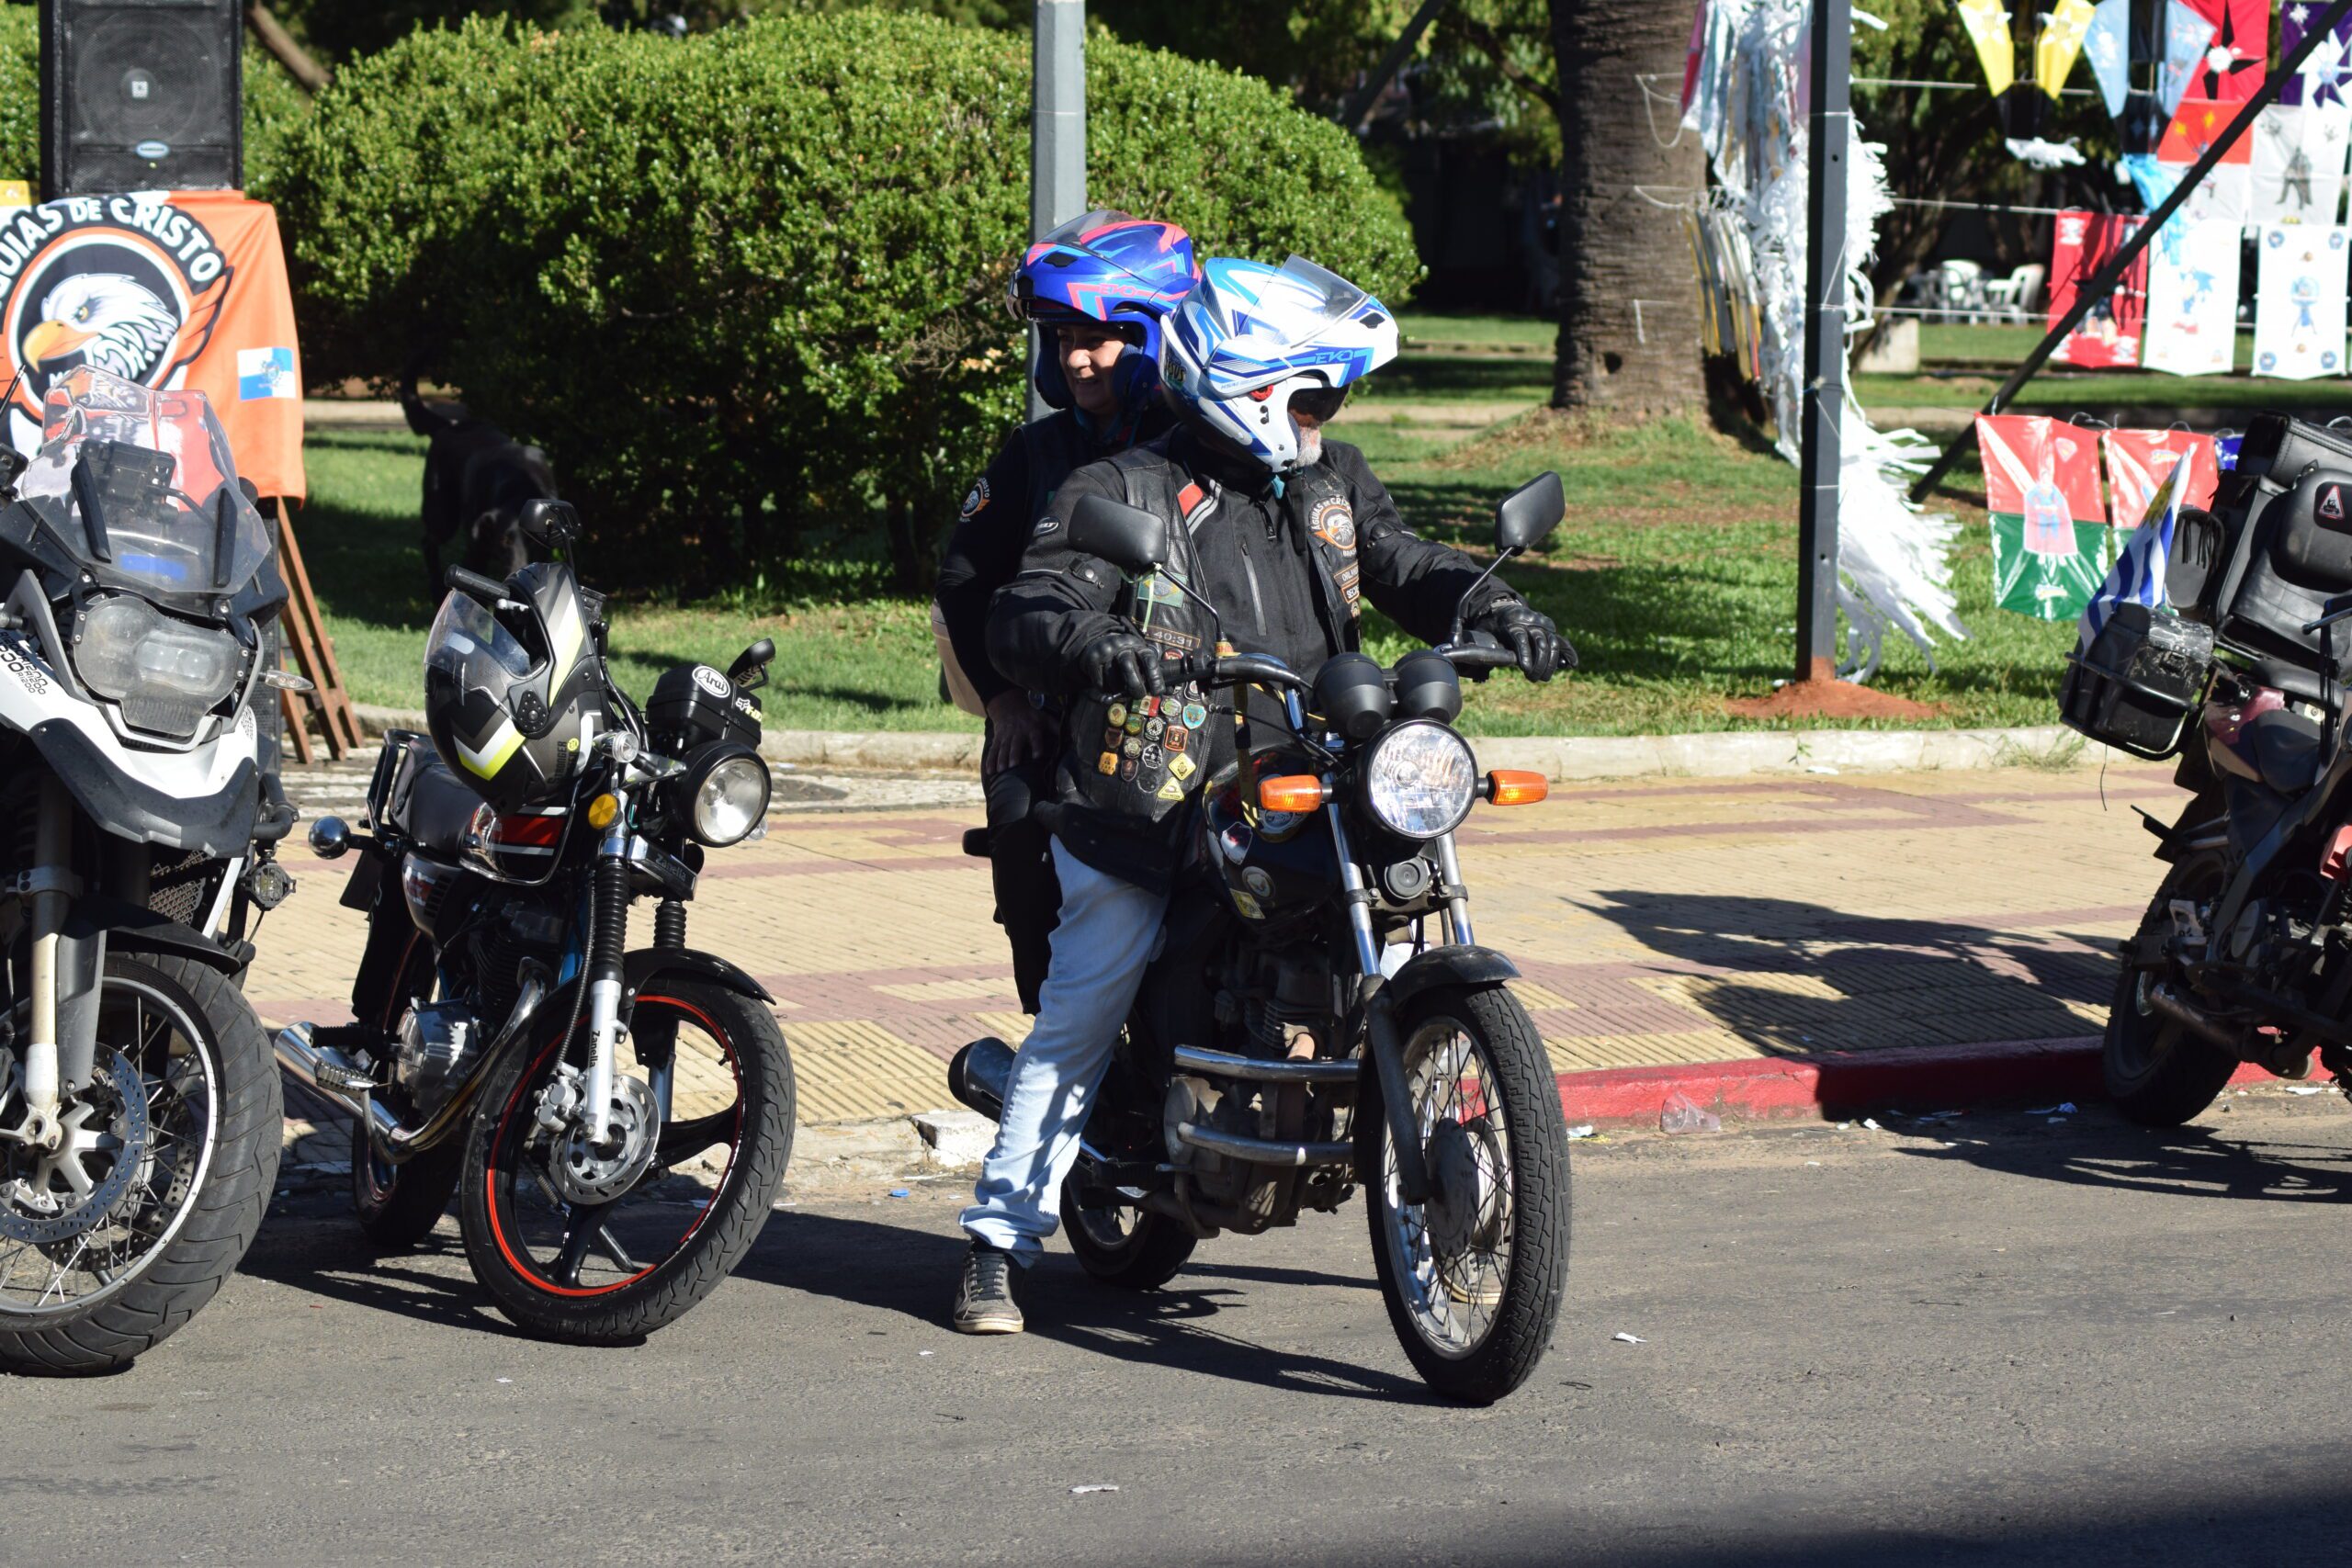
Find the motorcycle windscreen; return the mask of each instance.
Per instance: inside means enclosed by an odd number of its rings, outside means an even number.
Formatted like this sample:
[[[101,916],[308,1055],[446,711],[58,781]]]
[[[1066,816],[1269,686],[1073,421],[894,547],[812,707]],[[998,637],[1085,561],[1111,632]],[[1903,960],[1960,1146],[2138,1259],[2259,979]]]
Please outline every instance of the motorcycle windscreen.
[[[227,434],[203,392],[157,389],[86,367],[52,384],[44,401],[42,446],[18,483],[19,496],[50,499],[64,507],[69,522],[59,540],[99,582],[149,595],[236,595],[269,562],[271,532],[239,484]]]

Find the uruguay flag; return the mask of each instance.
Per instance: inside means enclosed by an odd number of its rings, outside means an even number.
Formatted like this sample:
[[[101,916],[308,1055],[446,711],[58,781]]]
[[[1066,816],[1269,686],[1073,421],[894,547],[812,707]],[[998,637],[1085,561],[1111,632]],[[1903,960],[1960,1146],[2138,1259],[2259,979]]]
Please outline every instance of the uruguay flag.
[[[2120,604],[2138,604],[2155,609],[2167,607],[2165,579],[2167,562],[2190,468],[2189,463],[2180,459],[2175,463],[2098,592],[2088,601],[2078,623],[2077,653],[2086,654],[2104,625]]]

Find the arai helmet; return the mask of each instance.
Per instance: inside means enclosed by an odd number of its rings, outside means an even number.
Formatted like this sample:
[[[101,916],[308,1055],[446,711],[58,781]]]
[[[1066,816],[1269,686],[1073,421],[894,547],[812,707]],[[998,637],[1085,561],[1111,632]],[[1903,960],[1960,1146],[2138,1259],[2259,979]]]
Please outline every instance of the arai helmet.
[[[586,744],[608,721],[603,678],[588,636],[586,613],[571,569],[560,562],[529,565],[511,580],[514,607],[493,610],[456,591],[447,597],[427,637],[424,680],[427,728],[444,763],[501,814],[548,802],[567,791],[579,769]]]
[[[1008,287],[1007,301],[1015,315],[1050,328],[1057,321],[1086,318],[1121,330],[1130,344],[1114,372],[1123,408],[1138,408],[1158,385],[1162,319],[1189,290],[1197,274],[1190,238],[1182,228],[1112,210],[1095,210],[1060,226],[1030,247]],[[1074,400],[1057,354],[1041,354],[1035,374],[1037,389],[1048,406],[1067,410]]]
[[[1305,258],[1293,255],[1279,268],[1247,260],[1214,257],[1167,324],[1161,370],[1163,385],[1180,414],[1224,444],[1239,448],[1276,475],[1301,468],[1301,431],[1290,413],[1294,403],[1326,419],[1337,412],[1347,387],[1396,356],[1399,340],[1394,318],[1375,298]]]

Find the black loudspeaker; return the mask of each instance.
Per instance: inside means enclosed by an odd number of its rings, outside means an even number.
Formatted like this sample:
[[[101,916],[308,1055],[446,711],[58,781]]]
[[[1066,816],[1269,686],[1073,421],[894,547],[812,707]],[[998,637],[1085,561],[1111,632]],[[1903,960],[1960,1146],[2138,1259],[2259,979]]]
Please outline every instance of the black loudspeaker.
[[[242,6],[233,0],[40,0],[42,178],[45,197],[149,189],[237,188],[242,186]]]

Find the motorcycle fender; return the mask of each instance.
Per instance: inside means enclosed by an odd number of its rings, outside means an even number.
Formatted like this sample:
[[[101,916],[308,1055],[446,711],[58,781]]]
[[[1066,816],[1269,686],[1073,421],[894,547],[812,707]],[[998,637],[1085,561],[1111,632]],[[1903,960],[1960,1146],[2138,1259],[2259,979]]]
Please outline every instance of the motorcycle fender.
[[[1514,964],[1500,952],[1481,946],[1456,945],[1431,947],[1406,962],[1384,987],[1396,1008],[1404,1009],[1419,994],[1439,985],[1477,989],[1493,988],[1521,976]]]
[[[740,967],[713,954],[692,949],[650,948],[628,953],[623,960],[625,1011],[650,980],[668,972],[686,974],[768,1004],[774,1001],[774,996]]]
[[[88,896],[77,900],[64,928],[67,936],[104,933],[109,950],[189,959],[233,978],[244,966],[238,955],[191,927],[138,905],[102,896]]]

